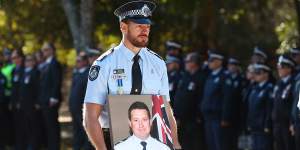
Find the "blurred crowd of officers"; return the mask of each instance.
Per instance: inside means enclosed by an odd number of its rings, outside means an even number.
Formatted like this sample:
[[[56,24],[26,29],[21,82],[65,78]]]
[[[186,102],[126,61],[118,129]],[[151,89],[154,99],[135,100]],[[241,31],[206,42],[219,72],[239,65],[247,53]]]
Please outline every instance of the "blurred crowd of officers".
[[[166,44],[167,51],[166,62],[168,72],[171,103],[178,126],[179,140],[184,150],[236,150],[249,147],[254,150],[300,150],[300,111],[297,107],[300,87],[300,48],[292,48],[289,53],[278,56],[276,69],[272,69],[268,63],[268,55],[263,49],[255,48],[245,72],[242,71],[240,60],[234,56],[225,57],[222,52],[215,50],[209,50],[206,57],[196,52],[192,52],[183,57],[181,52],[182,46],[175,42],[169,40]],[[53,44],[47,43],[35,54],[25,56],[21,50],[4,50],[0,60],[1,67],[0,80],[0,150],[12,147],[16,150],[34,150],[44,148],[51,150],[60,150],[60,125],[58,121],[58,112],[62,99],[61,93],[63,73],[62,67],[55,57],[55,48]],[[73,71],[72,82],[69,98],[69,109],[71,113],[73,130],[73,150],[83,149],[88,150],[93,149],[87,138],[82,125],[82,108],[88,76],[89,68],[93,62],[101,54],[96,49],[78,53],[76,60],[76,66]],[[243,140],[251,145],[243,144]]]
[[[19,150],[35,150],[45,148],[51,150],[59,150],[61,147],[60,125],[58,119],[58,112],[62,99],[61,87],[62,89],[63,70],[61,65],[55,57],[55,48],[53,44],[49,43],[45,43],[39,52],[25,56],[21,50],[14,50],[4,49],[0,61],[0,66],[1,70],[0,77],[0,138],[0,150],[10,149]],[[94,149],[89,142],[82,126],[82,105],[84,98],[90,64],[101,54],[98,50],[89,49],[88,51],[82,52],[76,57],[76,66],[73,71],[72,82],[69,98],[69,108],[72,117],[73,135],[73,144],[72,146],[74,150],[85,149]]]
[[[235,56],[230,56],[226,57],[222,52],[215,50],[208,50],[207,55],[207,59],[195,52],[189,53],[183,59],[180,54],[181,46],[177,43],[168,41],[167,46],[168,50],[166,60],[169,78],[171,101],[171,105],[174,111],[174,115],[177,120],[179,136],[179,140],[184,150],[236,150],[241,149],[264,150],[300,150],[300,112],[297,106],[298,104],[300,85],[300,48],[292,48],[288,53],[277,56],[275,70],[268,63],[268,56],[265,50],[255,47],[245,72],[242,71],[240,60]]]

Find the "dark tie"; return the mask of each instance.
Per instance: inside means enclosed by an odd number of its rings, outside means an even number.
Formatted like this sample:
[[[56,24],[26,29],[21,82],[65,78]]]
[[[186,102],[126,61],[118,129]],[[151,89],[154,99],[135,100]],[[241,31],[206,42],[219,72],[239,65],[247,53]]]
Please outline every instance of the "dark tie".
[[[135,55],[133,59],[134,61],[133,65],[132,66],[132,86],[131,93],[129,93],[133,95],[137,95],[141,94],[142,86],[142,77],[141,70],[139,64],[139,60],[140,56],[139,55]]]
[[[146,150],[147,143],[143,141],[140,143],[143,147],[143,150]]]

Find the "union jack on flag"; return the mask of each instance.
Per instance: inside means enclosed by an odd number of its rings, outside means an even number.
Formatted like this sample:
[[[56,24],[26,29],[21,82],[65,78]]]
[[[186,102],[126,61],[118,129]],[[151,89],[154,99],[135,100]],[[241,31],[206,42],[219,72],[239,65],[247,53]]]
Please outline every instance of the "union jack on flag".
[[[152,104],[153,102],[152,109],[152,125],[151,136],[162,142],[170,147],[170,149],[173,149],[173,144],[171,134],[170,124],[168,118],[166,111],[166,108],[164,102],[163,97],[159,95],[153,95],[152,98]]]

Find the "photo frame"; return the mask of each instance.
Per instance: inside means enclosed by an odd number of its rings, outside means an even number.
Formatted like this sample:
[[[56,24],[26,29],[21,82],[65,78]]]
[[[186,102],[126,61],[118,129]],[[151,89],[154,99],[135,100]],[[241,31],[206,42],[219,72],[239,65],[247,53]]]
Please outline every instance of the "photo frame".
[[[151,120],[152,124],[151,136],[164,143],[170,147],[172,147],[172,143],[170,126],[169,121],[166,110],[169,105],[165,105],[168,103],[163,96],[157,95],[108,95],[108,111],[110,120],[110,133],[111,143],[112,147],[118,143],[124,140],[130,136],[130,129],[128,123],[128,110],[131,104],[137,101],[145,103],[149,109],[152,116]]]

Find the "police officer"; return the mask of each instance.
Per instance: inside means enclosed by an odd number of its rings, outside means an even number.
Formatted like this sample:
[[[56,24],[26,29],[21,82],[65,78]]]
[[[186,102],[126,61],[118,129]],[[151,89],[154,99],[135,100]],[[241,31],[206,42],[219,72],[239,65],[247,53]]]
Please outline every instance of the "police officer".
[[[47,138],[47,145],[49,150],[56,150],[60,149],[60,126],[58,120],[58,111],[61,99],[61,86],[62,76],[61,67],[59,63],[56,59],[54,53],[55,55],[55,48],[53,44],[49,43],[45,43],[42,47],[43,56],[46,58],[45,63],[41,71],[39,89],[40,89],[38,101],[42,111],[43,121],[45,127]]]
[[[173,109],[174,107],[174,97],[177,89],[178,83],[181,78],[182,74],[182,72],[180,68],[180,61],[177,57],[171,56],[167,56],[166,59],[167,68],[169,83],[169,89],[171,102],[170,103]]]
[[[291,118],[291,114],[292,104],[294,99],[293,98],[292,92],[293,84],[292,72],[295,65],[293,61],[289,56],[285,55],[281,55],[278,60],[277,67],[278,74],[280,78],[277,83],[274,89],[274,94],[273,92],[274,99],[272,115],[273,125],[273,133],[274,137],[275,147],[278,150],[287,150],[294,149],[292,145],[292,136],[289,130],[290,126]]]
[[[174,101],[174,114],[178,122],[179,130],[179,139],[183,149],[192,150],[200,149],[198,148],[204,146],[204,141],[202,136],[203,134],[203,121],[202,117],[198,112],[197,107],[201,101],[205,80],[205,75],[201,69],[200,57],[197,53],[193,52],[194,53],[190,53],[186,56],[185,63],[185,71],[179,83],[176,93]]]
[[[96,49],[87,49],[86,53],[87,51],[87,53],[88,58],[89,62],[90,67],[96,59],[100,56],[100,51]]]
[[[172,56],[176,57],[182,61],[181,51],[182,47],[183,46],[178,43],[173,41],[168,41],[165,43],[167,51],[167,56]]]
[[[11,97],[11,107],[13,112],[15,135],[16,149],[19,150],[23,149],[24,148],[23,131],[25,130],[23,124],[24,115],[20,110],[20,87],[21,79],[23,75],[24,71],[24,63],[23,65],[24,59],[24,55],[22,51],[20,50],[14,50],[12,53],[11,59],[16,66],[12,73],[12,93],[10,94],[14,95]]]
[[[270,83],[269,78],[269,74],[271,70],[268,66],[262,63],[259,63],[254,65],[255,73],[255,80],[257,83],[252,91],[251,91],[248,102],[248,113],[247,121],[248,119],[247,125],[251,135],[252,141],[252,149],[255,150],[270,150],[272,149],[271,130],[271,126],[272,122],[271,118],[272,108],[272,101],[273,101],[272,97],[273,85]]]
[[[300,48],[296,47],[290,49],[290,53],[292,58],[296,64],[294,74],[294,82],[293,95],[294,101],[292,107],[292,122],[293,124],[291,128],[292,133],[294,134],[296,147],[297,150],[300,150],[300,111],[297,105],[299,102],[300,81]]]
[[[125,140],[115,145],[114,148],[116,150],[170,150],[170,148],[166,145],[151,137],[150,133],[151,127],[151,117],[149,109],[145,103],[139,102],[138,101],[131,104],[131,105],[128,110],[128,117],[130,130],[132,131],[132,135]]]
[[[167,52],[167,57],[170,56],[172,56],[178,58],[180,62],[179,61],[180,66],[180,70],[181,68],[183,71],[184,65],[184,63],[182,53],[182,45],[174,41],[170,41],[170,40],[165,43],[165,44]]]
[[[223,67],[224,55],[219,52],[215,51],[211,51],[209,54],[208,66],[211,71],[209,73],[205,83],[203,97],[201,105],[201,110],[204,118],[205,126],[205,134],[207,145],[209,150],[220,150],[222,146],[221,127],[225,126],[228,124],[226,116],[225,116],[227,108],[224,107],[224,99],[228,92],[226,92],[229,82],[225,82],[226,79],[225,70]]]
[[[155,94],[166,95],[166,100],[170,102],[169,93],[169,88],[166,65],[165,63],[158,55],[147,48],[148,38],[150,30],[150,26],[151,22],[150,18],[156,6],[152,1],[131,1],[121,6],[115,10],[115,15],[119,17],[120,27],[123,37],[122,42],[116,47],[106,52],[95,61],[90,70],[85,99],[84,120],[87,133],[94,146],[98,149],[106,150],[109,145],[109,137],[105,144],[104,134],[109,134],[108,128],[109,128],[106,102],[108,94],[132,94],[136,95],[141,94]],[[177,132],[175,120],[172,114],[171,109],[167,109],[168,116],[171,116],[170,122],[172,133],[173,142],[176,149],[180,148],[177,137]],[[98,121],[100,115],[100,125]]]
[[[73,149],[75,150],[79,150],[82,148],[86,150],[92,149],[92,147],[88,140],[87,136],[84,131],[84,129],[82,125],[82,109],[85,92],[88,79],[89,66],[88,57],[85,55],[78,55],[76,61],[76,67],[73,72],[72,83],[69,99],[69,107],[71,114],[72,118],[73,132]]]
[[[38,121],[38,114],[40,113],[38,110],[38,104],[37,99],[38,101],[39,83],[39,72],[37,68],[36,67],[36,63],[35,58],[33,55],[29,55],[25,57],[25,65],[24,72],[21,78],[20,79],[19,89],[20,111],[23,114],[22,123],[24,130],[21,131],[23,139],[22,140],[23,142],[22,149],[26,149],[30,147],[33,150],[39,149],[39,139],[41,138],[40,134],[41,128]]]
[[[236,150],[237,148],[238,136],[240,127],[241,117],[242,117],[240,112],[244,110],[241,109],[242,103],[242,92],[244,85],[244,80],[241,73],[240,62],[237,58],[236,58],[232,56],[228,59],[227,69],[226,73],[227,77],[225,81],[227,85],[229,85],[226,90],[227,94],[225,95],[227,95],[224,99],[223,105],[226,110],[225,110],[223,115],[224,117],[222,132],[222,144],[223,149],[232,150]]]

